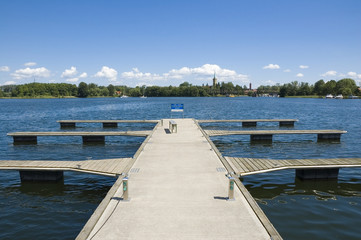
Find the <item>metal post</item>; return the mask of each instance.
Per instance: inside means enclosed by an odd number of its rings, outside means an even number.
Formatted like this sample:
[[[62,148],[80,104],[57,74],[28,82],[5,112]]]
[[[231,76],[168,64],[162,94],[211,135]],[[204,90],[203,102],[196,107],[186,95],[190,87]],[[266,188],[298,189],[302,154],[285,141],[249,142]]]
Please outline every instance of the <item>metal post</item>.
[[[228,174],[229,184],[228,195],[228,199],[226,200],[235,200],[234,195],[234,186],[235,182],[233,177],[229,175]]]
[[[123,201],[125,201],[129,200],[129,188],[128,181],[128,177],[124,177],[123,180]]]

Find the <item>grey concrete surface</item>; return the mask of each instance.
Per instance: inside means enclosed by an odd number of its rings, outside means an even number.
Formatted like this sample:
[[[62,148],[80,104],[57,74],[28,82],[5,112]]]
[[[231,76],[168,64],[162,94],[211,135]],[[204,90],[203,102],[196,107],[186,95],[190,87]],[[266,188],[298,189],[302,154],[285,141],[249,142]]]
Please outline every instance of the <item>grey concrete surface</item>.
[[[129,193],[130,201],[122,201],[122,185],[118,190],[95,226],[88,239],[270,239],[268,234],[238,188],[235,189],[235,201],[226,201],[228,190],[228,180],[225,176],[225,172],[221,171],[223,167],[217,156],[192,119],[176,119],[178,126],[178,132],[169,134],[167,120],[163,126],[159,125],[133,166],[137,170],[129,175]]]

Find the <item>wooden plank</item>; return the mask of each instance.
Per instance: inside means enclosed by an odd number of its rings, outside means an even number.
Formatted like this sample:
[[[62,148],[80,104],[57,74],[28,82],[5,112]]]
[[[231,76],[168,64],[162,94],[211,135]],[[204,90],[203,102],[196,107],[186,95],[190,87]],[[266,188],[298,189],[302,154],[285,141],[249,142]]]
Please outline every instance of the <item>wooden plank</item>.
[[[262,159],[253,159],[259,166],[259,168],[263,170],[267,170],[268,168],[264,162],[263,163]]]
[[[119,160],[117,159],[109,159],[111,160],[107,160],[106,166],[105,163],[103,167],[104,170],[101,171],[112,173],[114,168],[117,166]]]
[[[263,164],[268,168],[266,169],[271,169],[275,167],[273,166],[272,163],[270,159],[262,159]]]
[[[262,169],[263,168],[259,168],[259,167],[254,161],[252,158],[247,158],[247,160],[251,166],[252,166],[255,171],[258,171]]]
[[[249,164],[246,164],[243,158],[237,158],[237,162],[238,162],[241,167],[242,165],[242,169],[243,168],[245,172],[249,172],[251,171],[249,166],[247,165]]]
[[[243,163],[243,165],[247,168],[248,172],[254,172],[254,171],[253,167],[249,164],[246,158],[239,158],[241,159],[241,163]]]
[[[339,130],[258,130],[236,131],[216,130],[206,130],[207,134],[210,136],[234,135],[272,135],[293,134],[342,134],[347,133],[347,131]]]
[[[113,169],[113,173],[117,174],[121,174],[124,170],[126,166],[129,162],[129,160],[125,160],[123,161],[119,164]]]
[[[56,122],[61,123],[114,123],[112,122],[121,123],[157,123],[161,120],[59,120]]]
[[[296,122],[299,120],[295,119],[234,119],[230,120],[196,120],[200,123],[210,123],[233,122]]]
[[[242,163],[241,165],[241,161],[238,159],[232,158],[232,160],[233,164],[237,167],[236,168],[240,169],[238,171],[242,173],[247,172],[248,170]]]
[[[75,132],[65,131],[63,132],[15,132],[9,133],[6,135],[11,136],[147,136],[153,132],[151,131],[115,131],[95,132],[79,132],[81,131]]]
[[[246,172],[246,169],[243,168],[235,158],[231,157],[229,158],[228,158],[232,163],[235,167],[235,169],[236,167],[235,172],[242,173]]]

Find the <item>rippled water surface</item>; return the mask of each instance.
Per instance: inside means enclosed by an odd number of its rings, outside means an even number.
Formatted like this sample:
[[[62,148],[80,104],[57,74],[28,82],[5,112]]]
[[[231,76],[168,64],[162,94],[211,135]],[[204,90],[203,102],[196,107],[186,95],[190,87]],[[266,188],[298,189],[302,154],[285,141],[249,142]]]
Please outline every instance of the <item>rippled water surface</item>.
[[[83,145],[80,137],[39,137],[37,145],[13,145],[12,138],[6,136],[7,132],[22,131],[60,131],[59,124],[55,121],[63,119],[158,119],[170,117],[170,103],[185,103],[184,116],[199,119],[245,119],[268,118],[294,118],[299,120],[292,129],[340,129],[349,131],[341,137],[341,142],[318,142],[315,135],[302,135],[274,136],[273,144],[251,144],[248,136],[227,136],[211,138],[225,156],[267,158],[277,159],[314,158],[360,157],[361,139],[361,100],[355,100],[249,98],[132,98],[56,99],[0,99],[0,160],[77,160],[128,157],[133,155],[144,139],[139,137],[107,137],[104,145]],[[361,169],[340,169],[339,179],[334,181],[301,181],[295,178],[294,171],[288,170],[249,176],[241,179],[284,239],[359,239],[361,219]],[[74,239],[114,182],[114,178],[78,173],[66,172],[64,182],[55,184],[20,183],[18,171],[0,171],[0,239]],[[120,124],[116,130],[150,130],[155,124]],[[201,124],[206,129],[242,129],[241,124],[213,124]],[[76,131],[103,131],[100,124],[80,124]],[[252,129],[279,129],[276,123],[263,123]],[[183,117],[179,113],[172,117]]]

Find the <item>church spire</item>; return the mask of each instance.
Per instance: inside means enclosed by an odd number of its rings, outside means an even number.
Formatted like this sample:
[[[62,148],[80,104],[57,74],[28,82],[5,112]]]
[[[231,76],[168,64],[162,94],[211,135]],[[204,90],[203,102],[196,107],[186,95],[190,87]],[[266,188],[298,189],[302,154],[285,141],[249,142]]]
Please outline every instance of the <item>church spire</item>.
[[[216,87],[217,81],[217,79],[214,71],[213,85],[213,87]]]

